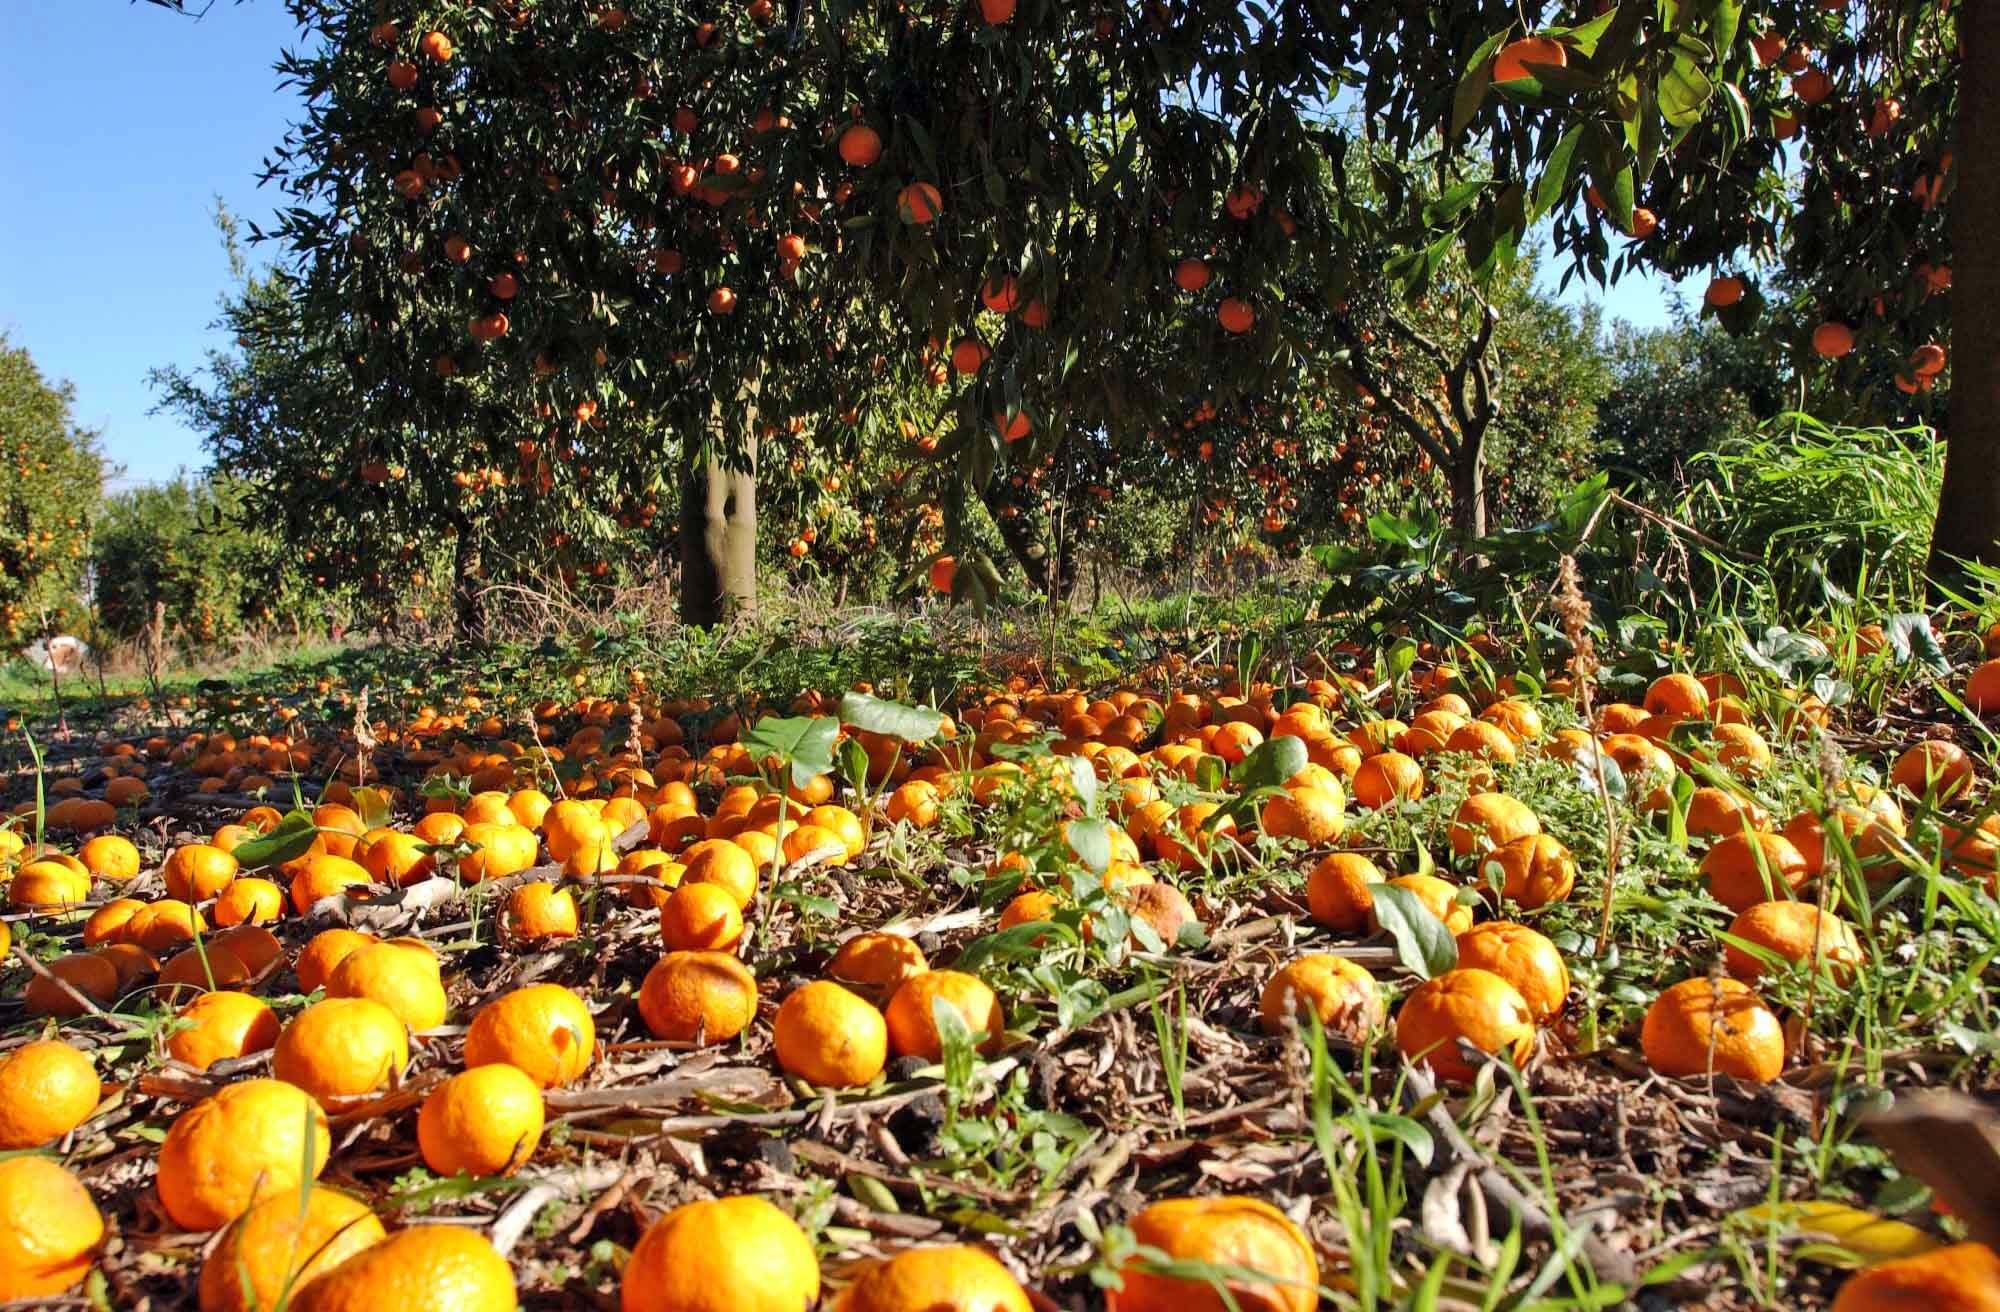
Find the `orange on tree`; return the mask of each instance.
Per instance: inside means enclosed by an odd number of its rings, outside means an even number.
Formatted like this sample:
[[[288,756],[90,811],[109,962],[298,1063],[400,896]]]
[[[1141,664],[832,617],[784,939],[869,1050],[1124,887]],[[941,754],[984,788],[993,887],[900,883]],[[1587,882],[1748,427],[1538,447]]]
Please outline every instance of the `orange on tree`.
[[[1679,1077],[1698,1076],[1713,1072],[1760,1084],[1776,1079],[1783,1069],[1786,1042],[1780,1021],[1745,984],[1736,979],[1699,977],[1680,982],[1663,991],[1648,1008],[1642,1027],[1642,1047],[1648,1063],[1659,1073]]]
[[[46,1157],[25,1155],[0,1159],[0,1302],[49,1298],[66,1293],[83,1281],[103,1242],[105,1229],[101,1213],[83,1183],[65,1167]]]
[[[869,1084],[880,1074],[887,1059],[888,1030],[884,1016],[872,1003],[831,980],[816,980],[796,988],[779,1007],[772,1028],[777,1061],[784,1070],[815,1085],[844,1088]]]
[[[582,998],[561,984],[539,983],[511,991],[486,1004],[475,1016],[464,1042],[464,1061],[468,1068],[496,1062],[511,1065],[529,1074],[543,1089],[571,1084],[589,1068],[596,1044],[596,1024]]]
[[[409,1063],[408,1035],[403,1021],[386,1005],[366,997],[329,997],[304,1009],[285,1024],[274,1047],[273,1074],[280,1080],[299,1087],[321,1101],[377,1092],[399,1078]]]
[[[420,1109],[417,1127],[419,1148],[429,1169],[446,1177],[464,1172],[476,1177],[510,1174],[529,1159],[540,1144],[545,1118],[544,1096],[538,1083],[513,1065],[494,1063],[475,1066],[452,1077],[429,1092]]]
[[[1152,1203],[1130,1218],[1129,1226],[1138,1245],[1163,1253],[1171,1261],[1226,1269],[1218,1285],[1205,1275],[1178,1275],[1155,1272],[1136,1254],[1120,1267],[1120,1288],[1105,1290],[1106,1312],[1295,1312],[1311,1312],[1319,1306],[1319,1267],[1313,1248],[1293,1221],[1268,1203],[1254,1198],[1224,1196],[1172,1198]]]
[[[1469,967],[1449,970],[1420,984],[1404,1001],[1394,1021],[1397,1048],[1412,1062],[1427,1063],[1441,1080],[1452,1083],[1470,1083],[1477,1071],[1458,1048],[1461,1040],[1488,1054],[1504,1054],[1517,1065],[1525,1062],[1532,1048],[1535,1029],[1533,1014],[1520,992],[1502,977],[1486,970]]]
[[[307,1284],[291,1304],[292,1312],[376,1312],[387,1307],[406,1312],[515,1312],[518,1300],[513,1270],[483,1234],[460,1226],[419,1224],[396,1232],[367,1247]]]
[[[315,1278],[386,1237],[380,1221],[364,1202],[337,1190],[315,1185],[266,1196],[234,1221],[204,1259],[198,1286],[201,1312],[254,1312],[277,1307],[282,1299],[303,1289]]]
[[[897,1056],[913,1056],[936,1062],[944,1053],[935,1018],[934,1005],[941,999],[957,1013],[979,1052],[989,1055],[998,1050],[1004,1036],[1004,1015],[994,991],[974,975],[952,970],[930,970],[909,978],[896,990],[885,1012],[890,1048]]]
[[[230,1223],[261,1198],[289,1194],[296,1199],[305,1158],[310,1160],[310,1176],[317,1179],[332,1146],[326,1116],[304,1089],[278,1079],[253,1079],[227,1085],[182,1113],[171,1126],[158,1154],[158,1192],[169,1219],[185,1230],[208,1231]]]
[[[89,1055],[57,1039],[39,1039],[0,1054],[0,1151],[37,1148],[64,1137],[90,1117],[98,1105],[101,1092],[99,1076]]]

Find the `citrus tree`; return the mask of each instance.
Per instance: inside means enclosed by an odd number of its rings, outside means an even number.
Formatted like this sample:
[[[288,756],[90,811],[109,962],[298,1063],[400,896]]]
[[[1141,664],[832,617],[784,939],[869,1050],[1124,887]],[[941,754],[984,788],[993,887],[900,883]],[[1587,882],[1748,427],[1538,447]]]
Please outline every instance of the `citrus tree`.
[[[13,647],[30,636],[71,626],[81,612],[83,573],[88,560],[91,529],[97,510],[104,468],[95,433],[81,428],[72,416],[73,388],[49,382],[24,348],[16,347],[0,331],[0,641]]]

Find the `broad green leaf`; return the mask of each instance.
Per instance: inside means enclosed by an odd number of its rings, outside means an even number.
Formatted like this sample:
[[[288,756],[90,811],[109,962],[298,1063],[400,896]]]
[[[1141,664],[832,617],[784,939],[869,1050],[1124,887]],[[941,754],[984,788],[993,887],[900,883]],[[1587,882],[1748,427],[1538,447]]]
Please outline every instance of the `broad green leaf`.
[[[928,742],[937,736],[941,727],[941,714],[935,709],[915,707],[857,692],[849,692],[843,696],[839,709],[839,720],[866,731],[901,739],[910,743]]]
[[[1066,827],[1066,835],[1069,847],[1085,865],[1100,875],[1108,868],[1111,856],[1109,833],[1104,821],[1093,818],[1070,821]]]
[[[353,808],[360,817],[364,826],[371,829],[388,826],[393,820],[393,806],[389,796],[384,790],[372,787],[361,787],[353,790]]]
[[[1661,111],[1669,123],[1678,128],[1689,126],[1699,119],[1704,108],[1714,91],[1714,85],[1705,72],[1685,55],[1678,55],[1658,82],[1657,95]]]
[[[1899,663],[1919,665],[1938,675],[1950,674],[1951,665],[1940,645],[1927,615],[1916,613],[1902,613],[1891,617],[1886,627],[1891,650]]]
[[[318,830],[310,814],[300,810],[294,810],[283,817],[279,824],[267,833],[239,844],[233,852],[239,866],[247,870],[278,864],[303,855],[317,836]]]
[[[1432,978],[1455,966],[1458,959],[1457,943],[1447,927],[1408,889],[1388,884],[1370,885],[1376,920],[1394,938],[1399,962],[1407,969],[1421,978]]]
[[[1261,788],[1280,787],[1309,764],[1309,749],[1303,739],[1288,735],[1270,739],[1256,747],[1231,772],[1231,777],[1241,791],[1246,793]]]
[[[803,788],[813,777],[830,772],[833,766],[832,753],[840,722],[830,717],[801,717],[781,718],[767,716],[757,722],[740,743],[760,765],[773,757],[782,765],[789,765],[793,783]]]

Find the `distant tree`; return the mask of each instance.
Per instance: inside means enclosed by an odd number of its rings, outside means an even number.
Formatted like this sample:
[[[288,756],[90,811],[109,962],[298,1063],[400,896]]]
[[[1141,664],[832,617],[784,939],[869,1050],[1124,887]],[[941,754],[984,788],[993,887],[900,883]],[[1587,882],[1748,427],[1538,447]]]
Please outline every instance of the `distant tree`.
[[[0,640],[12,647],[47,625],[58,629],[75,621],[81,609],[81,582],[105,470],[95,432],[81,428],[71,415],[75,392],[69,384],[51,385],[24,348],[16,347],[0,332]]]
[[[1742,436],[1791,405],[1785,373],[1773,363],[1778,347],[1763,333],[1732,337],[1711,322],[1682,319],[1665,329],[1640,329],[1621,323],[1613,326],[1606,343],[1613,383],[1597,407],[1596,443],[1602,460],[1616,471],[1659,486],[1679,482],[1688,458]]]

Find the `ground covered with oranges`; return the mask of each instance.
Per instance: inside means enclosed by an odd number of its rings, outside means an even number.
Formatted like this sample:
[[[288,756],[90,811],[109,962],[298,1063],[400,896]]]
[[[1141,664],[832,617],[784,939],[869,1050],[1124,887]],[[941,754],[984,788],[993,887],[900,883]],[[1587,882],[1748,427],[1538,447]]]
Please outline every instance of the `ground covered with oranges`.
[[[1865,1131],[1865,1113],[1923,1086],[1985,1091],[1996,1041],[1988,978],[2000,945],[1986,709],[2000,710],[2000,669],[1962,616],[1913,641],[1909,624],[1554,659],[1481,633],[1448,648],[1403,639],[1370,649],[1304,633],[1233,650],[1164,642],[1086,686],[992,652],[940,685],[850,652],[825,686],[718,695],[629,662],[542,651],[501,667],[374,651],[163,706],[121,707],[68,737],[13,734],[0,975],[0,1302],[132,1308],[802,1310],[823,1299],[857,1312],[1034,1308],[1195,1309],[1888,1306],[1913,1287],[1936,1308],[1992,1277],[1993,1256]]]

